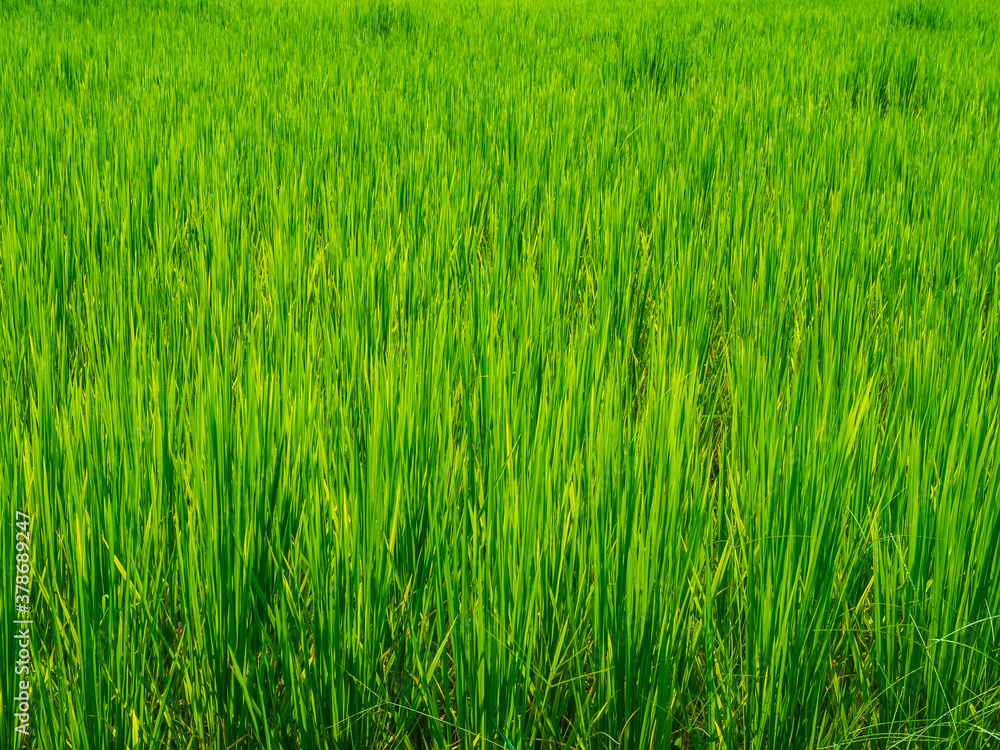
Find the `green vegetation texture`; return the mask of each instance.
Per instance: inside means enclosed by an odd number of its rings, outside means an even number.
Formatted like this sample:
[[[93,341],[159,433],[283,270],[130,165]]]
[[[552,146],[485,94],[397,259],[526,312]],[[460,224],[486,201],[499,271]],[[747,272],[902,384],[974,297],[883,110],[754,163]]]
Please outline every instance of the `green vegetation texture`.
[[[1000,500],[997,481],[1000,331],[1000,13],[990,3],[728,2],[430,0],[361,4],[306,1],[0,2],[0,593],[0,731],[13,737],[14,511],[32,515],[32,748],[531,748],[733,750],[992,748],[1000,746]]]

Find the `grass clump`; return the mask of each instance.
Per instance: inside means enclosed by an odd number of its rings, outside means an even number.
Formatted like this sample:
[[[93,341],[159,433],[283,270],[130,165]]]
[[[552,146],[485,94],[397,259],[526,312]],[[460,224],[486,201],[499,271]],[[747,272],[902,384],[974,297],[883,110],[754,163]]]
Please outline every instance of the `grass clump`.
[[[904,113],[916,114],[922,110],[928,101],[929,81],[925,63],[917,51],[905,45],[897,45],[892,40],[886,39],[861,48],[859,56],[852,68],[846,75],[844,85],[851,104],[856,109],[874,110],[884,115],[891,109]]]
[[[683,90],[693,73],[694,59],[692,54],[685,44],[667,41],[663,36],[647,37],[643,36],[629,44],[622,51],[622,78],[624,87],[630,91],[648,89],[660,94]]]
[[[911,2],[895,7],[890,14],[890,21],[894,26],[911,29],[929,31],[941,30],[947,22],[947,15],[944,7],[924,2]]]
[[[355,25],[358,30],[375,38],[388,39],[394,36],[405,37],[412,33],[415,27],[415,21],[414,14],[410,6],[399,2],[379,0],[363,6],[358,6],[355,10]]]

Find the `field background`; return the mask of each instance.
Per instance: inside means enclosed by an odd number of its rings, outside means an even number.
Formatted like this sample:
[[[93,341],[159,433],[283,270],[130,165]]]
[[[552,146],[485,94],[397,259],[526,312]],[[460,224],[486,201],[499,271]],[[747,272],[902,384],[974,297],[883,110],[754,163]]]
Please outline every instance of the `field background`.
[[[988,748],[1000,746],[1000,496],[997,485],[1000,252],[1000,15],[989,3],[773,2],[389,2],[6,2],[0,2],[0,585],[0,734],[12,737],[14,510],[32,514],[33,747],[46,748],[858,748]]]

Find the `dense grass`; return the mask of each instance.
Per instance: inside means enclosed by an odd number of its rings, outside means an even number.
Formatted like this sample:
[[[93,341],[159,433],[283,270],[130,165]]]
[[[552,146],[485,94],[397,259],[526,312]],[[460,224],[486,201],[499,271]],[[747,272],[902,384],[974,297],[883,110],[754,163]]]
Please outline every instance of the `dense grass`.
[[[1000,494],[997,489],[1000,248],[997,13],[988,4],[726,3],[500,2],[119,2],[5,4],[0,23],[0,556],[13,562],[13,511],[33,515],[34,746],[42,748],[880,748],[990,748],[1000,743]],[[13,663],[0,649],[0,731],[10,737]],[[12,643],[13,578],[4,567],[2,639]]]

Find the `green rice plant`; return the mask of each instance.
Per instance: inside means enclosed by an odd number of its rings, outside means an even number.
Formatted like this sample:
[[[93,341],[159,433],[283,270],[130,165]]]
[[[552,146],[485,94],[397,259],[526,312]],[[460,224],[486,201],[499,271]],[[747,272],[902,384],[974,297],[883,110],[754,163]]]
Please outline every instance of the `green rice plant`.
[[[378,38],[387,38],[395,34],[405,36],[412,32],[414,27],[414,19],[412,10],[408,5],[388,2],[376,2],[363,7],[359,5],[354,9],[355,23],[360,31]]]
[[[889,17],[879,4],[682,3],[300,3],[101,2],[3,5],[0,20],[0,170],[0,558],[15,560],[14,513],[31,514],[32,733],[25,748],[336,748],[990,748],[1000,734],[1000,500],[997,491],[1000,214],[997,210],[996,9],[977,0]],[[0,732],[13,733],[14,652],[0,648]],[[0,638],[13,643],[14,617],[2,618]]]
[[[871,45],[846,76],[845,87],[851,103],[856,108],[874,108],[884,115],[890,108],[915,113],[923,109],[927,102],[928,74],[921,58],[909,44],[890,38],[886,38]]]
[[[922,2],[911,2],[894,8],[890,15],[890,21],[895,25],[902,27],[919,30],[935,31],[944,27],[947,22],[947,18],[944,8]]]
[[[684,88],[692,71],[693,61],[690,53],[683,44],[666,42],[661,36],[650,39],[639,39],[623,51],[623,83],[626,89],[650,87],[655,91],[662,92]]]

